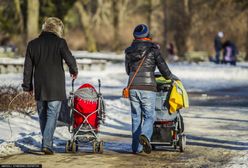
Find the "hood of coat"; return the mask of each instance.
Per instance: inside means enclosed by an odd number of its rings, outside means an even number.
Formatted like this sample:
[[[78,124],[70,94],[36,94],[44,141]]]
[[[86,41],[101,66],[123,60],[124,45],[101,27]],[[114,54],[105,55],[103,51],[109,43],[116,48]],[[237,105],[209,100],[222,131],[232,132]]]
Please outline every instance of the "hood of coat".
[[[128,60],[133,61],[138,61],[142,59],[144,55],[145,50],[146,51],[153,46],[153,43],[151,41],[139,40],[134,40],[130,47],[128,47],[125,51],[126,56]]]
[[[49,17],[45,19],[45,21],[42,26],[42,31],[47,32],[51,32],[55,34],[60,37],[64,36],[63,35],[64,29],[64,25],[62,21],[58,18],[54,17]]]

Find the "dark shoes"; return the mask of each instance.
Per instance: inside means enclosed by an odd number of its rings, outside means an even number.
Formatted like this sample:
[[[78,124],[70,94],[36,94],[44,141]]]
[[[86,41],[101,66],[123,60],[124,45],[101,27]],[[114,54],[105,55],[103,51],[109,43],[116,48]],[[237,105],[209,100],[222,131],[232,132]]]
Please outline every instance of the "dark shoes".
[[[144,135],[140,135],[139,140],[139,142],[142,146],[143,144],[143,151],[148,154],[150,154],[152,150],[152,147],[148,138]]]
[[[54,153],[54,151],[52,149],[48,148],[42,148],[42,153],[43,151],[45,155],[53,155]]]
[[[136,154],[142,154],[143,152],[143,150],[135,152],[134,151],[131,153]]]

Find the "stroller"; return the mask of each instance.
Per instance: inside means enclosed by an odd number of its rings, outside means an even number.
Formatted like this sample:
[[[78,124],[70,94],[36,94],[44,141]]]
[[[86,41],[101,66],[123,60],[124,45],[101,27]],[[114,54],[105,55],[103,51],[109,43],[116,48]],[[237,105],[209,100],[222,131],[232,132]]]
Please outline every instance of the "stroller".
[[[156,114],[156,119],[153,126],[153,134],[151,138],[151,143],[153,151],[157,146],[173,146],[175,150],[179,145],[180,152],[184,152],[185,151],[186,143],[186,136],[184,133],[184,125],[183,118],[181,115],[179,110],[173,113],[169,113],[169,98],[172,87],[173,86],[172,81],[165,81],[161,74],[157,73],[155,76],[157,85],[156,102],[155,108]],[[158,80],[161,79],[162,76],[162,82]]]
[[[74,80],[72,80],[72,90],[69,97],[68,104],[70,111],[70,123],[68,127],[69,131],[71,134],[71,139],[66,142],[65,152],[71,152],[76,153],[81,143],[91,142],[93,149],[93,153],[103,153],[103,147],[104,143],[98,136],[99,129],[99,125],[105,121],[105,108],[103,98],[100,90],[101,86],[101,81],[98,79],[99,87],[98,93],[92,85],[87,83],[82,85],[74,92]]]

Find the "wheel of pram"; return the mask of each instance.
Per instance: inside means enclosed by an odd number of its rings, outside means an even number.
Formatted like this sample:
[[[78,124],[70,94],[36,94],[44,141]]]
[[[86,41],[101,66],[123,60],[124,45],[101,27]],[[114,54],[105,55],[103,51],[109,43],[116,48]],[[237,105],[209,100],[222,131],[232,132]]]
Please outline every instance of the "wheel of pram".
[[[93,153],[98,153],[102,154],[103,152],[103,141],[97,142],[98,141],[93,141],[92,145],[93,147]]]
[[[92,143],[93,153],[97,153],[98,151],[98,143],[97,145],[98,142],[97,141],[93,141]]]
[[[102,140],[99,142],[99,151],[98,151],[101,155],[103,153],[104,143]]]
[[[68,153],[71,151],[71,142],[72,141],[68,140],[65,147],[65,152]]]
[[[179,138],[179,146],[180,152],[184,152],[186,147],[186,135],[181,135]]]
[[[78,144],[77,140],[73,141],[72,140],[71,147],[71,151],[74,153],[78,152]]]

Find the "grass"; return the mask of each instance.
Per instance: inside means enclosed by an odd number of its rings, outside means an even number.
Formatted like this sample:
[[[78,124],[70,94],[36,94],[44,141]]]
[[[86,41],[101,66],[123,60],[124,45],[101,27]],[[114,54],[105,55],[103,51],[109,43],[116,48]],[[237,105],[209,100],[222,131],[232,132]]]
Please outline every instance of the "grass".
[[[24,114],[28,114],[33,111],[35,110],[35,101],[33,97],[26,93],[22,92],[22,91],[19,87],[15,86],[7,85],[3,85],[1,86],[0,87],[0,113],[11,112],[19,112]]]

